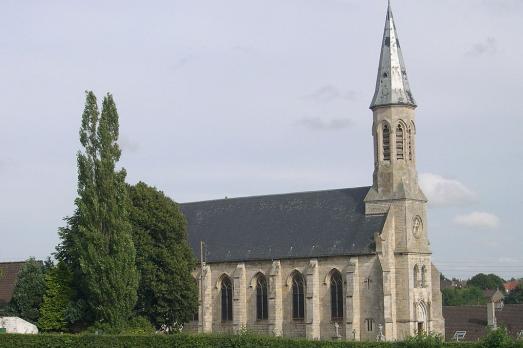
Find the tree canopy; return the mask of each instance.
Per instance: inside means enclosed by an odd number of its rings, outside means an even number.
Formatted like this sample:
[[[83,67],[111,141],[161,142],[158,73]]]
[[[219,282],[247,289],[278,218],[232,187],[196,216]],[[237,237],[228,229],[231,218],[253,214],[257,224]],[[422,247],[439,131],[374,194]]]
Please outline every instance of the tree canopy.
[[[11,301],[10,301],[8,310],[11,314],[16,315],[28,321],[35,323],[39,320],[39,309],[46,289],[45,280],[45,267],[43,262],[38,261],[33,258],[29,258],[25,263],[18,275],[17,280]]]
[[[503,285],[505,281],[497,275],[493,274],[489,274],[479,273],[471,278],[467,283],[467,287],[476,287],[482,289],[504,289]]]
[[[164,324],[171,325],[189,321],[197,308],[197,290],[196,283],[190,272],[195,268],[195,261],[187,241],[185,220],[177,204],[155,188],[141,182],[136,185],[128,187],[131,204],[130,209],[130,218],[133,228],[133,236],[137,254],[136,263],[141,276],[140,280],[136,310],[139,315],[145,315],[152,323],[158,327]]]
[[[80,132],[80,140],[83,150],[77,155],[78,173],[78,196],[75,201],[76,209],[74,216],[66,219],[68,225],[60,230],[61,244],[57,250],[57,258],[67,266],[74,278],[74,283],[80,298],[87,304],[88,316],[87,321],[103,322],[116,326],[123,325],[131,315],[137,298],[138,275],[135,263],[135,252],[128,215],[128,199],[125,181],[126,173],[124,169],[116,170],[116,166],[121,154],[118,144],[119,128],[119,118],[113,98],[109,93],[104,98],[100,115],[96,98],[92,92],[87,92]]]

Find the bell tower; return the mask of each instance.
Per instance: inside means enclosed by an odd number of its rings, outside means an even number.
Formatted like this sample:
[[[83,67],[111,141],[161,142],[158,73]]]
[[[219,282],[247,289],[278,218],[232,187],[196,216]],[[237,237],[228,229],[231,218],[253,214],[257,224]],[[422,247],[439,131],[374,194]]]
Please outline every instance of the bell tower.
[[[387,339],[402,339],[422,331],[443,332],[443,319],[441,313],[441,293],[439,289],[439,273],[432,264],[430,246],[427,233],[426,214],[427,200],[418,183],[416,167],[416,131],[415,110],[417,106],[411,90],[394,20],[389,0],[378,70],[375,91],[370,107],[373,114],[372,132],[374,143],[374,161],[373,184],[365,199],[366,214],[387,214],[386,222],[382,233],[376,236],[376,250],[383,272],[385,335]]]
[[[406,69],[390,5],[389,3],[383,37],[375,91],[370,108],[373,113],[374,163],[373,186],[366,200],[382,200],[405,199],[426,200],[418,185],[417,179],[415,153],[415,114],[416,104],[409,85]]]

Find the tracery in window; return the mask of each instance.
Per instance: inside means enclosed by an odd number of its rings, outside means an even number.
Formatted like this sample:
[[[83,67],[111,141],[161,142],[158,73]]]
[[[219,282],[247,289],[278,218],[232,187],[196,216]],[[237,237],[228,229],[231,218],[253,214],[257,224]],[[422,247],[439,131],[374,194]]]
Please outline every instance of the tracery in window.
[[[332,274],[330,279],[331,301],[331,319],[334,321],[338,321],[343,319],[343,281],[341,275],[339,271],[335,270]]]
[[[232,283],[229,277],[225,276],[222,280],[221,285],[221,315],[222,321],[233,321],[232,292]]]
[[[256,306],[257,320],[268,320],[268,307],[267,286],[267,282],[265,277],[261,274],[257,277],[256,292]]]
[[[305,316],[304,315],[304,281],[302,275],[298,272],[294,272],[292,279],[292,296],[293,300],[292,305],[293,303],[292,310],[292,318],[296,320],[303,320]]]

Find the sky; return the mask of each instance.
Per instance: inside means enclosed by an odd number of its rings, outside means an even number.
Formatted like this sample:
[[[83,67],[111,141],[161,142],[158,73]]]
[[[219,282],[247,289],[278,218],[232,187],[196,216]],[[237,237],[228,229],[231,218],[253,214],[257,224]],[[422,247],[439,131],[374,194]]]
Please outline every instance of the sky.
[[[78,133],[86,90],[93,90],[100,99],[109,91],[114,96],[120,115],[122,157],[120,163],[128,171],[128,183],[143,181],[156,187],[178,202],[372,185],[373,158],[370,104],[374,89],[386,11],[386,0],[237,0],[135,1],[2,1],[0,8],[0,243],[0,261],[24,260],[29,257],[47,258],[58,243],[57,229],[64,225],[63,218],[72,214],[76,192],[76,155],[80,148]],[[465,278],[480,272],[495,273],[505,278],[523,277],[523,231],[520,214],[523,209],[523,163],[521,93],[523,84],[521,23],[523,19],[522,0],[392,0],[392,6],[411,87],[417,102],[417,164],[421,185],[429,200],[428,230],[435,265],[447,276]]]

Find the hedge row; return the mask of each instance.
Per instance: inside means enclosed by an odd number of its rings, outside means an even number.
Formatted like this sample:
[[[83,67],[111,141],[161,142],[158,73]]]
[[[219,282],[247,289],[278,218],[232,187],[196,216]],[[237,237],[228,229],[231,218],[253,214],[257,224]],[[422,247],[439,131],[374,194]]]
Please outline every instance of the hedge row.
[[[189,335],[185,334],[167,335],[132,336],[88,335],[51,334],[29,335],[1,334],[0,339],[0,348],[8,347],[23,348],[35,347],[56,348],[82,348],[86,347],[103,348],[143,348],[147,347],[170,348],[251,348],[259,347],[270,348],[424,348],[459,348],[463,347],[470,348],[480,348],[485,347],[482,343],[428,342],[417,342],[413,340],[405,342],[345,342],[311,341],[248,335]],[[523,348],[523,342],[510,342],[506,348]]]

